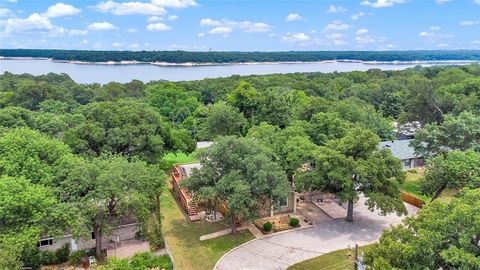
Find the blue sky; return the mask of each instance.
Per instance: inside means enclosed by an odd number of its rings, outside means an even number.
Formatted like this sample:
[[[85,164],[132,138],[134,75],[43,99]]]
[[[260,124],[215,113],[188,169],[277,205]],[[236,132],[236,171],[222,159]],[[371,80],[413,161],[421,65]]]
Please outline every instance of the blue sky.
[[[55,1],[45,0],[0,0],[0,48],[39,48],[117,50],[228,50],[251,51],[306,50],[406,50],[429,49],[480,49],[480,0],[346,0],[342,1],[304,0],[247,0],[130,0],[126,1],[116,0]]]

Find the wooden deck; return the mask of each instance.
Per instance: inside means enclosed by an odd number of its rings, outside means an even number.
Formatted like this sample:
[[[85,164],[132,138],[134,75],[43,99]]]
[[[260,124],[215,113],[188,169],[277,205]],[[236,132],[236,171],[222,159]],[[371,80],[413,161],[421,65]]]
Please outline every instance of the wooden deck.
[[[333,219],[335,219],[346,218],[347,214],[347,210],[336,203],[336,202],[329,199],[324,199],[323,202],[319,199],[315,199],[311,201],[313,202],[312,203],[318,207]]]

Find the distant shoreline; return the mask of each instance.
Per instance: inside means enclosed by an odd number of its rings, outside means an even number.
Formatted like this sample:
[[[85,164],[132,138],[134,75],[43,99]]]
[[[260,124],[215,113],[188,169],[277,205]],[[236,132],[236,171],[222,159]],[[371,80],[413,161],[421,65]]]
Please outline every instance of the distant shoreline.
[[[379,65],[386,64],[391,65],[434,64],[441,64],[445,63],[445,65],[452,64],[469,64],[480,63],[480,60],[427,60],[405,61],[370,61],[356,60],[352,59],[338,60],[308,61],[292,61],[258,62],[226,62],[222,63],[204,62],[188,62],[182,63],[160,62],[123,61],[92,62],[71,60],[58,60],[50,58],[38,57],[8,57],[0,56],[0,60],[39,60],[81,65],[151,65],[165,67],[184,67],[207,66],[236,65],[260,65],[293,64],[307,64],[330,63],[359,63],[369,65]]]

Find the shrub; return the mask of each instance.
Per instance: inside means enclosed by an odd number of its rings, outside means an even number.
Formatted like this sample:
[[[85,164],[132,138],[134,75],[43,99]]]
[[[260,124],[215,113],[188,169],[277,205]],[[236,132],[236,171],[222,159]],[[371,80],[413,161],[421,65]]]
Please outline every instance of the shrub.
[[[69,258],[70,250],[70,244],[66,243],[68,244],[63,245],[62,248],[56,250],[54,254],[54,257],[53,264],[59,264],[67,262]]]
[[[301,224],[299,224],[299,219],[295,218],[290,218],[289,225],[293,227],[297,227]]]
[[[47,250],[46,251],[42,251],[40,252],[40,256],[41,260],[40,261],[41,265],[48,265],[55,264],[55,253],[51,251]]]
[[[264,223],[263,226],[263,231],[268,232],[270,232],[271,231],[273,226],[272,227],[272,223],[268,221],[269,222]]]
[[[165,269],[169,270],[173,269],[173,265],[171,260],[168,255],[157,256],[149,252],[142,252],[134,255],[130,261],[127,259],[123,259],[111,258],[104,264],[97,269],[102,270],[134,270],[157,269]]]
[[[83,250],[78,250],[80,251],[75,251],[70,254],[69,257],[69,262],[74,265],[80,264],[82,260],[82,258],[87,257],[87,253]]]

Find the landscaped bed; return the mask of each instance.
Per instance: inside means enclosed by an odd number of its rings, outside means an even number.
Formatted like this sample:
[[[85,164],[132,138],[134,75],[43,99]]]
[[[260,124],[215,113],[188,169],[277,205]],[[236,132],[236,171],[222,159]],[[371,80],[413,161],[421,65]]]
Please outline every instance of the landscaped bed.
[[[254,223],[257,228],[265,234],[268,234],[287,230],[295,228],[300,227],[300,223],[299,219],[290,215],[283,215],[279,216],[267,217],[260,219],[256,220]]]

